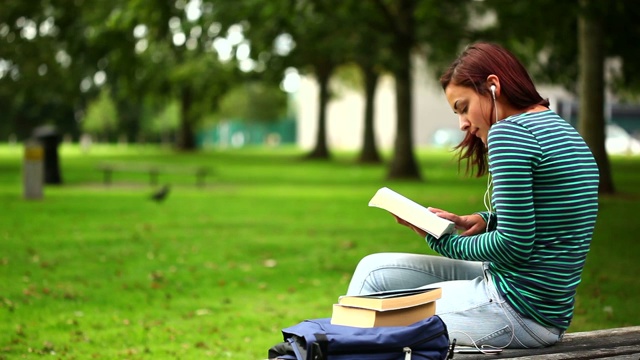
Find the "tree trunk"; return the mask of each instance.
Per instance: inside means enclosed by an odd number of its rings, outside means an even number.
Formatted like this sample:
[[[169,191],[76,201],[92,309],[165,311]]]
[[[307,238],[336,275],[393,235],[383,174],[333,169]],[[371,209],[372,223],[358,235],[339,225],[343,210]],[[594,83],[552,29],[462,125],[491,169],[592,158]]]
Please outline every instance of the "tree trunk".
[[[363,144],[358,161],[361,163],[380,163],[381,159],[376,144],[374,126],[375,110],[374,112],[375,101],[375,97],[379,76],[373,66],[365,65],[361,65],[361,69],[363,74],[365,86],[365,98],[364,121]]]
[[[329,159],[330,156],[327,145],[327,138],[326,115],[329,98],[329,82],[333,69],[332,65],[325,64],[316,67],[316,74],[319,87],[319,98],[318,121],[318,125],[316,137],[316,143],[315,148],[305,157],[313,159]]]
[[[397,116],[396,133],[393,156],[387,176],[390,179],[413,179],[420,180],[421,176],[413,151],[412,126],[412,116],[413,112],[412,103],[412,69],[411,56],[414,43],[414,14],[415,2],[411,0],[400,1],[398,7],[399,25],[400,27],[394,47],[399,62],[394,71],[396,86],[396,112]]]
[[[141,111],[141,107],[138,102],[131,104],[132,103],[124,105],[121,101],[118,108],[121,112],[123,108],[126,112],[126,114],[119,112],[121,120],[121,129],[120,133],[125,134],[128,139],[136,139],[140,133]]]
[[[24,116],[21,108],[18,113],[12,118],[13,124],[13,128],[17,136],[17,140],[25,140],[31,137],[33,129],[38,124],[34,124],[32,120],[28,116]]]
[[[181,89],[181,96],[180,127],[178,135],[177,147],[181,150],[195,150],[195,137],[193,127],[193,122],[191,118],[192,94],[190,86],[186,86]]]
[[[579,77],[579,96],[580,102],[578,116],[578,129],[593,153],[598,164],[600,175],[599,192],[606,194],[615,193],[611,174],[610,165],[605,146],[604,83],[604,38],[601,14],[590,10],[591,0],[581,0],[581,10],[578,21]]]

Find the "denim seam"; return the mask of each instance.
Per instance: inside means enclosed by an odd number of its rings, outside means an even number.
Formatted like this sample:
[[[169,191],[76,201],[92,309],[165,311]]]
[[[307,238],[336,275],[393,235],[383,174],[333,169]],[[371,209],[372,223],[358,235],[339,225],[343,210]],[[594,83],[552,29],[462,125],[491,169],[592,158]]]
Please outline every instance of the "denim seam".
[[[476,340],[475,341],[475,342],[480,345],[484,345],[481,343],[488,340],[494,339],[502,335],[507,334],[508,334],[510,329],[512,333],[513,331],[509,325],[505,325],[505,326],[487,335]]]
[[[533,338],[541,344],[545,346],[548,346],[552,344],[547,341],[543,339],[533,330],[529,327],[519,314],[516,313],[514,309],[509,309],[512,318],[514,318],[525,331]],[[544,330],[549,332],[549,333],[553,334],[552,332],[545,328]]]

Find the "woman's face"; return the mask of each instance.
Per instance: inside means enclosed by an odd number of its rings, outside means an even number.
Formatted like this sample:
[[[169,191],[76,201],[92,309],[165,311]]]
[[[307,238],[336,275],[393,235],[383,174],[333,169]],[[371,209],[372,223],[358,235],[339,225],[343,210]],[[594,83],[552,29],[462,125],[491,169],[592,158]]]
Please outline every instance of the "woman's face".
[[[445,94],[450,106],[459,117],[459,126],[462,131],[468,132],[481,139],[486,146],[487,142],[488,132],[491,125],[491,120],[492,101],[489,96],[481,96],[473,89],[468,87],[451,84],[445,89]]]

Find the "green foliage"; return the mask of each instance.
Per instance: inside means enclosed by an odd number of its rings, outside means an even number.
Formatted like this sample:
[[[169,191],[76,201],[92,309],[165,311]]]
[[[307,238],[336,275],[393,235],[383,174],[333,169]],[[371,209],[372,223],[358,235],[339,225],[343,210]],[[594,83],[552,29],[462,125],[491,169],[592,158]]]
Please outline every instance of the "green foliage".
[[[164,134],[171,132],[176,131],[179,125],[179,104],[175,101],[171,101],[173,102],[168,103],[162,111],[152,122],[151,129],[154,133],[159,135]]]
[[[143,105],[144,110],[141,116],[141,126],[140,133],[147,140],[155,140],[160,139],[162,143],[169,144],[177,132],[180,122],[180,105],[177,101],[161,102],[148,97],[145,101]]]
[[[86,133],[94,135],[108,136],[112,135],[118,124],[118,114],[114,103],[111,97],[109,89],[102,89],[97,99],[90,102],[87,108],[87,112],[82,122],[82,130]]]
[[[287,95],[276,86],[269,86],[262,83],[252,82],[237,86],[226,94],[220,101],[220,105],[219,116],[224,119],[240,119],[248,121],[275,121],[280,119],[286,114],[287,108]]]
[[[577,25],[578,1],[569,1],[559,2],[544,0],[536,3],[516,2],[505,0],[491,0],[483,3],[495,17],[495,22],[487,27],[480,29],[479,36],[486,40],[495,41],[503,44],[525,62],[529,71],[537,82],[562,84],[575,92],[577,77]],[[543,9],[553,9],[553,11],[537,11]],[[535,25],[535,31],[531,30]]]
[[[300,162],[301,151],[285,148],[225,150],[197,154],[175,153],[155,147],[96,145],[88,155],[66,144],[61,147],[63,186],[46,187],[43,201],[23,201],[21,191],[21,147],[0,145],[0,197],[4,210],[0,222],[0,359],[81,358],[118,359],[264,359],[267,348],[281,340],[280,330],[307,318],[330,316],[332,304],[343,294],[358,260],[369,253],[385,251],[432,253],[422,239],[398,224],[387,213],[366,206],[368,200],[380,186],[390,186],[422,203],[465,213],[481,209],[486,179],[468,179],[456,174],[457,166],[450,152],[420,151],[419,166],[430,170],[427,183],[383,182],[384,166],[362,166],[354,164],[354,154],[337,154],[334,162]],[[638,226],[632,217],[640,211],[640,192],[637,187],[640,162],[638,158],[613,158],[613,168],[622,196],[602,198],[596,232],[578,295],[572,332],[637,324],[640,313],[638,307]],[[159,182],[172,184],[172,190],[163,204],[148,199],[153,190],[146,175],[116,174],[112,186],[105,186],[94,164],[105,161],[128,164],[153,163],[163,167],[206,166],[216,171],[204,188],[195,187],[193,176],[160,174]]]
[[[361,91],[364,87],[364,83],[363,76],[361,72],[356,65],[352,64],[348,64],[339,67],[336,71],[334,77],[339,80],[340,84],[350,89],[360,90]]]
[[[17,134],[19,138],[27,138],[34,127],[50,121],[64,132],[77,132],[73,109],[79,97],[79,87],[80,79],[87,75],[80,57],[71,61],[70,51],[76,43],[78,37],[73,32],[75,25],[83,20],[83,14],[76,7],[72,8],[62,16],[48,2],[29,4],[14,0],[3,1],[0,13],[0,77],[0,106],[4,109],[0,113],[0,130]],[[60,38],[65,38],[65,47],[60,46]],[[86,52],[83,56],[90,56]]]
[[[19,1],[7,0],[0,14],[0,104],[6,110],[0,113],[1,131],[6,132],[18,131],[23,138],[34,126],[50,118],[62,132],[76,134],[78,130],[74,113],[87,110],[89,100],[96,96],[102,86],[110,85],[114,102],[124,116],[118,119],[117,129],[125,130],[133,137],[140,128],[136,106],[145,96],[166,97],[171,96],[184,102],[184,129],[191,131],[199,119],[215,109],[219,96],[226,91],[228,75],[236,73],[235,64],[220,66],[211,45],[217,35],[206,30],[213,21],[210,7],[203,6],[199,18],[187,19],[184,2],[117,1],[106,3],[95,3],[87,1],[63,2],[44,2],[26,6]],[[185,43],[173,43],[175,34],[185,36]],[[170,27],[170,19],[179,19],[179,26]],[[197,96],[184,96],[186,87]]]
[[[581,9],[578,1],[563,1],[541,0],[534,3],[505,0],[489,0],[481,3],[495,13],[497,20],[494,25],[480,32],[480,36],[486,39],[503,43],[520,57],[528,62],[528,68],[539,82],[546,82],[565,85],[568,89],[576,91],[578,76],[577,19],[583,10],[588,16],[602,22],[606,37],[604,50],[607,57],[620,59],[622,67],[614,72],[610,85],[618,92],[624,95],[635,93],[640,89],[640,69],[636,60],[640,55],[639,49],[628,44],[637,42],[640,38],[640,30],[635,24],[640,12],[640,2],[627,0],[589,1],[589,8]]]

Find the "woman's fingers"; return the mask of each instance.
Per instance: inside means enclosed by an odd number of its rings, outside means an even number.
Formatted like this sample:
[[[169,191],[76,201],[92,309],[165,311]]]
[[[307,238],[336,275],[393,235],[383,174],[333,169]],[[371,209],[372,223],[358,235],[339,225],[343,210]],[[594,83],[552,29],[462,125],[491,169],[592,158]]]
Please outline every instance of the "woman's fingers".
[[[457,224],[458,225],[462,225],[460,222],[460,218],[458,215],[442,210],[434,208],[429,208],[433,213],[440,217],[451,221]]]

